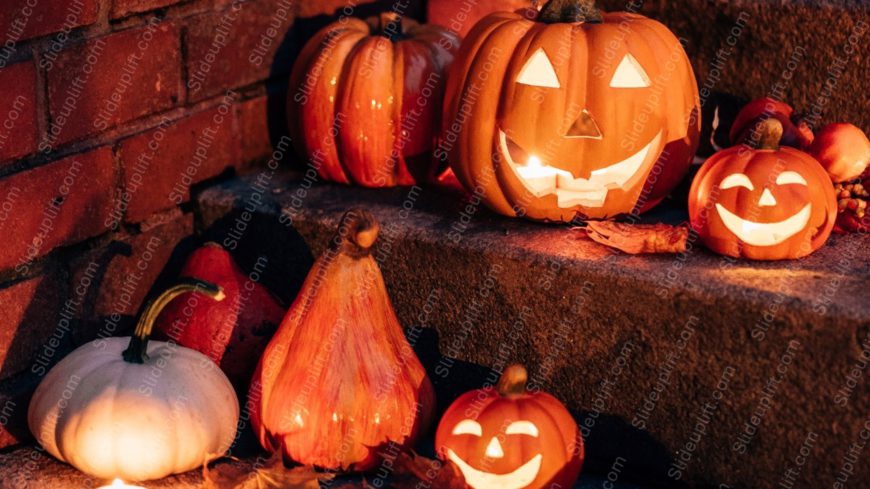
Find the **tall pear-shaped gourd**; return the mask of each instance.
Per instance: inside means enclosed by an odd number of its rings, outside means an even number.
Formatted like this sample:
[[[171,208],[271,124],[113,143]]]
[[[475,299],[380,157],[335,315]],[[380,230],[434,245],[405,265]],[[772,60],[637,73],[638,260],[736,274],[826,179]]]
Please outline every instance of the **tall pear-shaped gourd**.
[[[425,371],[405,337],[388,297],[382,275],[370,252],[380,226],[370,213],[352,209],[343,216],[338,231],[309,273],[299,294],[261,358],[251,386],[248,403],[254,429],[265,449],[272,451],[283,449],[288,457],[300,463],[335,469],[367,470],[378,463],[377,447],[389,443],[411,445],[428,424],[434,402],[434,392]]]

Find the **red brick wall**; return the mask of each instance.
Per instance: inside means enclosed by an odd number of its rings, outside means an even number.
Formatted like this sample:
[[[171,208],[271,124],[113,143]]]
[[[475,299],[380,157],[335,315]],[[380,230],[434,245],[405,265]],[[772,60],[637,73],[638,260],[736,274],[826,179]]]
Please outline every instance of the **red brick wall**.
[[[0,7],[0,237],[0,311],[5,319],[0,326],[0,449],[28,437],[24,418],[28,396],[46,369],[73,348],[97,336],[128,333],[134,317],[147,297],[172,277],[192,245],[189,237],[195,233],[190,189],[240,172],[255,171],[284,132],[283,97],[293,57],[307,36],[347,10],[362,17],[390,8],[392,2],[364,0],[301,1],[285,0],[22,0]],[[408,15],[423,18],[422,2],[414,0],[407,8]]]

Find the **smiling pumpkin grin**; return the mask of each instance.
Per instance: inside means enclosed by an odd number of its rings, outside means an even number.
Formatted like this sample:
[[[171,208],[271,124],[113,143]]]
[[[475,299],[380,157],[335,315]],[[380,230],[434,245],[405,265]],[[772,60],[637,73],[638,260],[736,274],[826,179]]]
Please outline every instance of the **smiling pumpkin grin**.
[[[637,152],[623,160],[603,168],[592,171],[589,178],[574,177],[571,172],[543,164],[535,157],[529,156],[526,164],[521,164],[516,161],[526,152],[508,137],[504,131],[499,128],[499,148],[513,173],[528,191],[539,198],[549,195],[556,195],[559,208],[567,208],[578,206],[593,208],[603,207],[610,189],[625,190],[633,187],[645,176],[655,160],[656,150],[660,144],[662,133],[656,134],[649,143]]]
[[[543,455],[538,454],[520,467],[509,473],[503,474],[496,474],[484,472],[476,469],[472,467],[467,463],[452,450],[448,449],[447,452],[448,459],[459,467],[468,485],[475,488],[500,489],[522,489],[532,483],[537,477],[541,467]]]
[[[807,204],[799,211],[787,219],[772,223],[759,223],[743,219],[728,210],[720,204],[716,202],[715,207],[725,227],[746,244],[754,246],[771,246],[780,244],[804,229],[811,216],[811,204]]]

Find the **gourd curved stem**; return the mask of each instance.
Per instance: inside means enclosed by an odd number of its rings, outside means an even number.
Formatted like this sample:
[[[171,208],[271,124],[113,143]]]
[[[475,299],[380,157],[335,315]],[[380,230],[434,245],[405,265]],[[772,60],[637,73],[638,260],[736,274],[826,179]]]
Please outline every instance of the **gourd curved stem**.
[[[526,387],[528,376],[525,367],[519,364],[514,364],[507,367],[502,374],[496,387],[497,392],[504,397],[513,397],[522,395],[526,393]]]
[[[121,354],[126,362],[141,364],[147,359],[147,346],[154,322],[164,307],[177,297],[188,292],[205,294],[216,301],[221,301],[226,297],[221,287],[198,279],[186,278],[163,292],[149,303],[140,317],[130,341],[128,348]]]
[[[549,0],[543,7],[538,16],[537,20],[546,23],[575,23],[579,22],[592,23],[603,23],[603,18],[600,10],[597,6],[595,0]]]

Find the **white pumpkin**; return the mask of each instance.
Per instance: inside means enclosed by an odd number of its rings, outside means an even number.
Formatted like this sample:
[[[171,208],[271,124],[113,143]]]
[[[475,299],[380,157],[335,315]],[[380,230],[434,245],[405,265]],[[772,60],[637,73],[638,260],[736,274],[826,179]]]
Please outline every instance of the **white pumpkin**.
[[[31,431],[39,442],[50,454],[92,476],[108,479],[119,478],[132,481],[151,480],[190,470],[202,465],[208,456],[223,454],[234,441],[239,415],[239,403],[232,385],[216,364],[199,352],[171,343],[155,341],[148,344],[152,323],[164,305],[180,294],[191,291],[202,292],[217,300],[223,300],[222,291],[217,287],[195,279],[169,289],[147,307],[137,326],[133,337],[99,339],[78,348],[51,369],[36,390],[29,407],[28,420]]]

